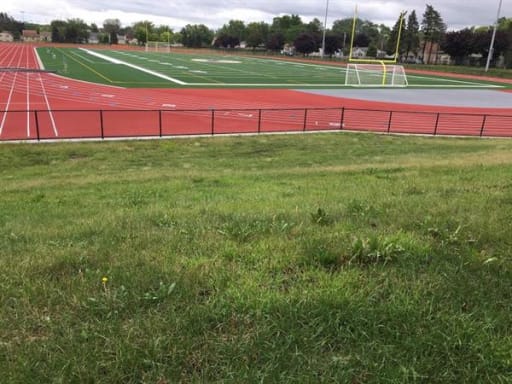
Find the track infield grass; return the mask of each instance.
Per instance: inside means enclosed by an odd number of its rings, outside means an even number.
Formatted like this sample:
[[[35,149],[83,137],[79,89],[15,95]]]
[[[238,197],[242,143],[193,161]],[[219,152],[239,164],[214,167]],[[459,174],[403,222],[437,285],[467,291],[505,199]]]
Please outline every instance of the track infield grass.
[[[230,55],[212,54],[158,53],[133,50],[103,50],[50,47],[43,47],[36,49],[46,70],[55,71],[59,74],[81,80],[124,87],[165,88],[187,87],[202,88],[236,87],[241,88],[338,88],[345,86],[345,68],[343,64],[331,65],[312,62],[302,62],[281,60],[247,55]],[[408,74],[409,87],[436,88],[483,88],[501,87],[505,85],[482,81]]]
[[[510,218],[512,214],[512,141],[496,140],[378,136],[371,134],[330,134],[118,142],[3,145],[0,154],[1,191],[0,210],[0,372],[5,383],[78,382],[139,383],[210,382],[327,382],[340,383],[425,382],[510,382],[512,370]]]

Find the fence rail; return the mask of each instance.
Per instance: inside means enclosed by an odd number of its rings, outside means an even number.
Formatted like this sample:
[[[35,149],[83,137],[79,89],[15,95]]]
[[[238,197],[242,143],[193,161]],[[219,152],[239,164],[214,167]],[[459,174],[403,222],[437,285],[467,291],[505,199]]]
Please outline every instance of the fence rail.
[[[205,109],[193,110],[187,109],[137,110],[115,109],[89,110],[58,110],[0,111],[0,141],[24,140],[37,141],[64,139],[100,139],[142,137],[162,137],[191,135],[253,134],[283,132],[305,132],[341,130],[430,135],[452,135],[490,137],[512,137],[512,115],[404,111],[346,108],[335,108],[246,109]]]

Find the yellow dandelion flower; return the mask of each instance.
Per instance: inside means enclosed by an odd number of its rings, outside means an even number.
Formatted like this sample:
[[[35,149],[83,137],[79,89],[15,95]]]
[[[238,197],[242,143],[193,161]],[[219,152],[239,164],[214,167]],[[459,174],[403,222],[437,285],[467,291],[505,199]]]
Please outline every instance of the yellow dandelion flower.
[[[108,278],[107,277],[103,277],[102,279],[102,283],[104,284],[108,282]]]

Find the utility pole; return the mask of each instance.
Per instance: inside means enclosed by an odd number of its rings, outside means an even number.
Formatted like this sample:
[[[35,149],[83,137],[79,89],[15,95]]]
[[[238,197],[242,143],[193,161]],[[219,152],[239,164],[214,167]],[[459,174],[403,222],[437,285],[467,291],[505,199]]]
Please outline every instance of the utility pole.
[[[502,4],[502,0],[500,0],[499,3],[496,20],[493,31],[489,50],[485,69],[485,72],[488,72],[490,64],[490,62],[494,53],[494,44],[496,35],[497,27],[498,27],[501,10]]]
[[[325,50],[326,28],[327,30],[327,20],[328,14],[329,0],[326,0],[326,5],[325,14],[324,25],[322,43],[322,49],[321,56],[322,60],[324,58]]]

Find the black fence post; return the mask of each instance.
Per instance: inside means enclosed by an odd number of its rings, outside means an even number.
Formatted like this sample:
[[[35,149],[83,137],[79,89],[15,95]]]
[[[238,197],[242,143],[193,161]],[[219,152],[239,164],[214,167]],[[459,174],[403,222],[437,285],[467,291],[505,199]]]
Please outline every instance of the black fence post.
[[[262,111],[263,110],[259,109],[258,122],[258,133],[261,133],[261,125],[262,115]]]
[[[211,111],[211,135],[213,136],[215,133],[215,111],[213,108]]]
[[[437,134],[438,126],[440,117],[440,113],[437,113],[437,114],[434,130],[433,135],[436,136]]]
[[[303,130],[305,133],[307,125],[307,120],[308,110],[306,107],[304,110],[304,115]]]
[[[390,111],[389,113],[389,117],[388,124],[387,133],[390,133],[391,129],[392,120],[393,112],[394,111]]]
[[[487,118],[487,115],[483,115],[483,119],[481,128],[480,133],[480,137],[482,137],[484,132],[485,127]]]
[[[158,111],[159,117],[159,137],[162,137],[162,110],[160,110]]]
[[[341,113],[340,126],[340,130],[343,130],[344,126],[344,120],[345,108],[343,107],[342,106]]]
[[[37,141],[40,141],[40,132],[39,125],[38,112],[36,109],[34,112],[35,119],[36,133]]]
[[[98,111],[100,112],[100,126],[101,138],[103,141],[104,137],[104,127],[103,114],[103,110]]]

